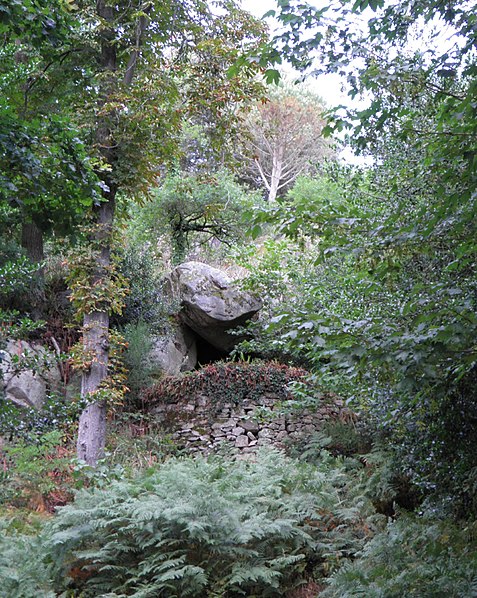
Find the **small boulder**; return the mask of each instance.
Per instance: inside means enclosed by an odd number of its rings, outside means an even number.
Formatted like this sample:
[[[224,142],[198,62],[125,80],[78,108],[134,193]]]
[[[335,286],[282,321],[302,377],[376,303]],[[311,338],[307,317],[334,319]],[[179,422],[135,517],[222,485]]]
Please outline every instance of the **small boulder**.
[[[250,432],[255,434],[258,433],[259,429],[260,429],[258,424],[256,421],[250,420],[242,420],[239,425],[247,432]]]
[[[248,447],[249,445],[249,438],[245,435],[241,435],[236,438],[235,443],[235,447],[240,448]]]

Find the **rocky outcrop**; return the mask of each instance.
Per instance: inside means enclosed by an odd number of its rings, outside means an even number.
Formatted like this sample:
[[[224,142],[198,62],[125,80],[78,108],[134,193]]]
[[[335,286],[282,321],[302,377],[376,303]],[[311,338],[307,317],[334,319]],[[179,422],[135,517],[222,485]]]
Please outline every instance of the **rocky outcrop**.
[[[182,322],[195,332],[199,336],[217,349],[226,353],[230,352],[241,339],[236,335],[231,334],[231,331],[242,325],[255,316],[262,306],[261,301],[249,293],[242,290],[223,272],[204,263],[192,261],[180,265],[174,269],[169,278],[170,289],[173,297],[179,301],[181,306],[179,316]]]
[[[48,391],[58,389],[61,385],[61,377],[56,362],[55,356],[41,345],[33,344],[19,340],[8,340],[5,349],[0,351],[0,368],[1,372],[0,383],[5,398],[12,401],[20,407],[41,408]]]

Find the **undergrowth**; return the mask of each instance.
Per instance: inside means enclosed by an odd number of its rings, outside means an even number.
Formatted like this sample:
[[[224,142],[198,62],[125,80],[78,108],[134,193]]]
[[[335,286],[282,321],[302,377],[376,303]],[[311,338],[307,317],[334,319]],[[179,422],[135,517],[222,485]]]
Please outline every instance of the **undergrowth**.
[[[73,495],[73,480],[72,475],[73,467],[71,463],[72,449],[65,441],[60,430],[53,430],[37,436],[34,441],[25,439],[21,437],[13,441],[3,444],[0,454],[1,463],[0,478],[0,507],[7,507],[26,508],[39,512],[47,511],[53,512],[56,507],[65,504],[71,500]]]
[[[306,582],[311,576],[322,576],[337,567],[341,560],[354,555],[375,531],[370,502],[355,493],[344,463],[324,453],[320,466],[296,462],[275,451],[260,453],[256,462],[232,461],[218,457],[211,459],[172,459],[136,477],[113,481],[109,485],[80,491],[74,503],[61,509],[56,517],[46,525],[37,542],[41,549],[29,546],[30,555],[40,555],[37,568],[47,568],[54,592],[85,598],[101,596],[167,597],[218,597],[252,596],[277,598]],[[10,574],[18,580],[25,578],[30,585],[31,575],[24,576],[21,569]],[[24,590],[19,580],[16,596],[27,596],[31,586]],[[14,537],[11,545],[23,550],[20,540]]]
[[[328,443],[325,437],[315,439],[300,461],[273,450],[259,452],[255,462],[224,458],[171,458],[135,474],[122,468],[93,470],[72,503],[59,509],[55,517],[23,516],[19,510],[5,509],[0,513],[0,598],[47,598],[146,597],[249,598],[346,597],[387,598],[469,598],[477,593],[477,528],[469,522],[464,529],[455,523],[395,511],[392,519],[376,512],[375,507],[383,497],[394,502],[398,492],[389,459],[381,449],[359,458],[334,456],[322,447]]]
[[[188,373],[181,376],[172,376],[166,377],[158,383],[145,391],[143,397],[144,405],[151,405],[157,402],[177,402],[188,399],[192,395],[202,394],[208,397],[213,405],[219,405],[224,403],[239,404],[245,399],[258,400],[269,393],[282,400],[291,399],[291,394],[288,385],[293,381],[300,381],[306,384],[307,371],[275,362],[252,361],[254,362],[217,362],[206,366],[197,371]]]
[[[391,522],[383,533],[377,535],[366,545],[359,558],[342,566],[332,578],[328,589],[322,594],[323,598],[349,598],[353,597],[382,598],[469,598],[477,595],[477,537],[475,524],[462,529],[449,521],[441,522],[409,515],[403,515],[396,521]]]

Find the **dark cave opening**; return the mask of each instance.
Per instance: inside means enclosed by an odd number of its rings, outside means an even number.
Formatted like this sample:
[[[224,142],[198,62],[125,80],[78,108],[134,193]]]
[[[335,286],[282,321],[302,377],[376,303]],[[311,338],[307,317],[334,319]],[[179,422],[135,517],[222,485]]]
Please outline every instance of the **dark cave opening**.
[[[196,369],[208,364],[225,359],[229,356],[228,352],[218,349],[209,343],[209,342],[197,335],[196,339],[197,353],[197,364]]]

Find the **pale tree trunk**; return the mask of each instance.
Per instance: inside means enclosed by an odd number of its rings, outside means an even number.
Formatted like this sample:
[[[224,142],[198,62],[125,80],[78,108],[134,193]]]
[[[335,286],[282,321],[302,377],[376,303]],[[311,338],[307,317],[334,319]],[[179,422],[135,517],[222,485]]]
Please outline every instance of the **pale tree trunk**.
[[[96,311],[89,314],[85,314],[83,322],[83,345],[86,356],[91,356],[92,360],[90,368],[82,373],[81,396],[86,399],[93,397],[101,383],[108,375],[109,337],[109,315],[107,311]],[[80,416],[77,443],[77,454],[78,458],[93,466],[104,457],[106,434],[106,404],[104,400],[94,401],[84,409]],[[98,257],[96,274],[92,282],[92,286],[102,283],[108,275],[110,263],[110,239],[114,216],[114,190],[110,198],[98,208],[97,223],[98,227],[94,241],[100,243],[101,247]]]
[[[94,362],[89,370],[83,373],[81,393],[84,398],[96,390],[101,382],[107,375],[108,347],[108,335],[109,319],[108,314],[101,312],[96,312],[84,317],[84,347],[95,353]],[[78,458],[93,466],[97,464],[97,460],[104,458],[104,452],[106,433],[106,405],[104,401],[98,401],[91,404],[84,409],[80,417],[78,430],[77,451]]]
[[[136,46],[132,49],[123,80],[118,77],[118,67],[115,22],[117,15],[115,5],[104,0],[96,0],[97,15],[112,26],[102,29],[100,66],[104,75],[101,82],[103,94],[98,113],[103,115],[98,118],[96,132],[96,142],[105,163],[109,165],[111,171],[100,174],[104,184],[103,201],[96,210],[95,229],[91,239],[94,245],[100,245],[96,271],[92,281],[92,286],[105,282],[110,273],[111,237],[115,211],[115,200],[118,189],[115,176],[120,155],[120,149],[110,124],[115,122],[114,108],[108,111],[105,108],[110,100],[114,106],[114,96],[122,86],[129,86],[133,79],[139,57],[139,51],[147,24],[147,20],[144,15],[138,18],[136,34]],[[91,402],[80,415],[77,446],[78,458],[93,466],[104,456],[106,437],[106,424],[107,406],[104,399],[95,400],[95,393],[108,375],[109,341],[109,312],[106,308],[84,315],[83,339],[85,354],[93,357],[91,367],[83,373],[81,395]]]
[[[268,199],[269,202],[274,202],[276,199],[281,180],[283,164],[284,146],[280,143],[275,149],[272,158],[272,170],[270,179],[270,183]]]

